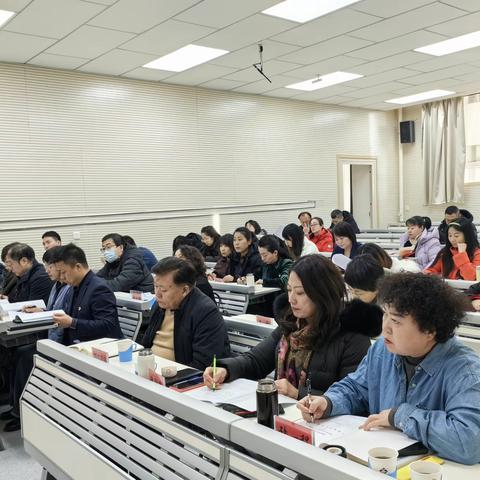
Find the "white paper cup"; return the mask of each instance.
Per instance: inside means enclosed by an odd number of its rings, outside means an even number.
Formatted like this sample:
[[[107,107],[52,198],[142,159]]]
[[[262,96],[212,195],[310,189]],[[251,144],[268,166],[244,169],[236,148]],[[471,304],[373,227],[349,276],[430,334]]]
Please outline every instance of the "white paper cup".
[[[410,464],[410,470],[411,480],[441,480],[442,476],[442,469],[441,465],[433,462],[425,461],[416,461]]]
[[[246,277],[246,285],[249,286],[254,286],[255,284],[255,279],[253,274],[247,274]]]
[[[396,469],[397,465],[398,451],[390,448],[382,447],[379,447],[368,450],[368,464],[370,469],[383,473],[392,477],[396,479]]]

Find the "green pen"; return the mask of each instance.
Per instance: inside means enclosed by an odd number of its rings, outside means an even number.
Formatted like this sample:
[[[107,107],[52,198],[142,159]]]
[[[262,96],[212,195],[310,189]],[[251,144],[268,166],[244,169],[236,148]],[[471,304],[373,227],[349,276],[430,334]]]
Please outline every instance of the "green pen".
[[[215,380],[216,372],[216,355],[214,355],[213,362],[213,377]],[[216,385],[214,381],[212,385],[212,390],[214,390],[216,389]]]

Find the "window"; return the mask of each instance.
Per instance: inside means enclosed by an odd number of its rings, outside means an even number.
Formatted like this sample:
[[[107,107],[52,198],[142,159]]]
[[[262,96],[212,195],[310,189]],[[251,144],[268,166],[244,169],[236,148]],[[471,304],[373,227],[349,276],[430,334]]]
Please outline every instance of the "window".
[[[464,98],[464,105],[466,148],[466,157],[464,183],[466,184],[473,183],[480,183],[480,105],[480,94],[472,95]]]

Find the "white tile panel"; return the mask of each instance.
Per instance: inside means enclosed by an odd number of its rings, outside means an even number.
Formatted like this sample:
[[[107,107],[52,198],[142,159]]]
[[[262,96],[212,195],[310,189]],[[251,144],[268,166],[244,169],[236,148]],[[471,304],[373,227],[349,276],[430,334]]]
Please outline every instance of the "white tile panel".
[[[47,53],[86,58],[92,59],[118,46],[128,40],[132,38],[133,34],[84,25],[74,32],[48,49]]]
[[[261,77],[256,81],[246,85],[235,88],[233,91],[238,92],[257,94],[274,90],[278,89],[292,83],[292,78],[286,77],[279,75],[269,77],[272,83]]]
[[[401,67],[407,67],[415,70],[417,63],[425,59],[430,59],[432,56],[416,52],[409,51],[370,62],[361,61],[365,62],[355,68],[355,72],[364,75],[373,75],[377,74]]]
[[[451,90],[455,91],[458,84],[458,80],[448,78],[446,79],[436,80],[426,83],[419,85],[414,85],[401,87],[392,89],[392,94],[391,98],[410,95],[416,94],[425,91],[433,90],[438,89]]]
[[[241,86],[244,82],[240,82],[223,78],[212,80],[202,83],[200,86],[204,88],[214,89],[221,90],[232,90],[233,88]]]
[[[355,91],[355,89],[346,85],[333,85],[335,86],[328,87],[314,91],[310,92],[301,93],[295,96],[295,100],[312,101],[316,101],[320,99],[327,98],[331,97],[335,95],[343,95],[349,97],[351,93]]]
[[[89,22],[92,25],[111,29],[137,33],[141,33],[150,28],[157,25],[198,2],[198,0],[127,0],[120,0]]]
[[[334,105],[342,104],[342,102],[346,102],[352,100],[351,98],[338,95],[336,95],[331,97],[323,98],[317,100],[316,99],[317,103],[328,104],[336,104]]]
[[[341,55],[332,58],[297,68],[288,72],[288,75],[300,79],[307,79],[319,75],[330,73],[337,71],[350,71],[356,73],[362,73],[357,71],[360,65],[366,62],[363,60]]]
[[[308,46],[349,32],[382,20],[380,17],[370,15],[357,11],[346,8],[329,14],[287,31],[274,36],[273,39],[283,42],[293,44],[304,46]]]
[[[196,41],[211,33],[213,29],[209,27],[191,24],[174,20],[169,20],[161,24],[123,44],[121,48],[127,50],[136,51],[142,53],[147,53],[162,56],[191,43],[199,43]]]
[[[0,9],[9,11],[18,12],[19,12],[30,3],[31,3],[31,0],[0,0]]]
[[[299,51],[284,55],[280,58],[283,60],[306,65],[349,52],[371,45],[372,42],[366,40],[358,39],[345,35],[344,35],[304,48]]]
[[[298,93],[294,91],[295,90],[284,88],[281,88],[266,92],[263,95],[268,96],[282,98],[289,98],[293,97]]]
[[[35,0],[10,21],[3,29],[9,31],[58,39],[62,38],[83,24],[103,10],[106,7],[96,4],[88,3],[78,0]]]
[[[380,16],[386,18],[392,17],[407,11],[412,10],[427,4],[432,3],[432,0],[404,0],[400,1],[388,0],[364,0],[352,6],[351,8],[374,15]]]
[[[428,27],[428,30],[434,32],[453,37],[480,30],[480,12],[472,13],[468,15],[448,21],[432,26]]]
[[[297,65],[286,62],[275,60],[269,60],[271,61],[264,62],[263,69],[264,72],[268,77],[279,74],[286,73],[287,76],[290,76],[289,71]],[[260,73],[251,65],[244,69],[235,72],[230,74],[225,77],[229,79],[244,82],[252,82],[262,78]],[[293,77],[291,83],[295,83],[295,79]]]
[[[40,54],[31,59],[28,63],[31,64],[50,68],[69,69],[75,69],[89,61],[88,59],[58,55],[51,54],[45,53],[40,53]]]
[[[125,73],[121,76],[140,80],[157,81],[163,80],[174,75],[174,72],[170,72],[153,69],[140,67]]]
[[[218,28],[222,28],[245,18],[256,13],[258,13],[279,2],[276,0],[243,0],[239,1],[213,0],[205,0],[177,15],[175,18],[187,22]]]
[[[115,49],[83,65],[82,67],[78,68],[79,71],[115,75],[119,75],[142,66],[156,58],[156,56],[147,54],[140,53],[117,49]]]
[[[386,57],[413,49],[427,44],[445,40],[446,37],[435,33],[422,30],[414,32],[392,39],[361,48],[350,53],[349,55],[358,58],[362,58],[368,60],[374,60]]]
[[[168,83],[187,85],[196,85],[227,75],[235,69],[206,63],[192,68],[183,72],[174,75],[168,79]]]
[[[259,42],[289,28],[295,27],[296,23],[267,15],[257,14],[217,31],[202,40],[199,44],[208,47],[224,49],[230,51],[236,50],[251,44]]]
[[[429,55],[423,54],[426,60],[410,65],[409,68],[425,72],[429,72],[456,65],[459,65],[463,63],[467,63],[471,64],[480,58],[480,47],[475,48],[460,52],[455,53],[441,57],[434,57]]]
[[[444,4],[434,3],[396,16],[352,32],[351,35],[360,38],[377,42],[385,40],[419,30],[456,17],[466,15],[466,12]],[[435,26],[429,29],[436,32]]]
[[[35,56],[47,48],[56,41],[52,39],[15,33],[1,30],[0,33],[0,61],[8,62],[23,63]]]
[[[399,82],[395,82],[391,81],[393,82],[388,82],[370,87],[359,89],[352,90],[352,92],[348,95],[355,98],[363,98],[386,92],[394,91],[395,89],[399,89],[408,85]]]
[[[476,0],[441,0],[442,2],[443,3],[454,6],[461,9],[471,12],[473,12],[480,11],[480,3]]]
[[[114,3],[119,0],[82,0],[89,3],[94,3],[108,6],[114,4]]]
[[[473,66],[465,64],[466,65],[458,65],[425,73],[419,74],[406,78],[402,79],[403,82],[414,85],[420,85],[425,83],[429,83],[441,80],[459,76],[467,73],[475,72],[478,78],[480,78],[480,68]]]
[[[418,72],[404,68],[399,68],[384,72],[374,75],[370,75],[350,81],[350,85],[355,87],[362,88],[384,83],[388,82],[388,81],[404,79],[406,77],[410,77],[418,74]]]
[[[462,74],[459,71],[457,75],[456,73],[454,76],[456,80],[459,80],[459,85],[460,85],[465,82],[476,82],[480,83],[480,68],[478,67],[477,66],[477,70],[470,73]]]

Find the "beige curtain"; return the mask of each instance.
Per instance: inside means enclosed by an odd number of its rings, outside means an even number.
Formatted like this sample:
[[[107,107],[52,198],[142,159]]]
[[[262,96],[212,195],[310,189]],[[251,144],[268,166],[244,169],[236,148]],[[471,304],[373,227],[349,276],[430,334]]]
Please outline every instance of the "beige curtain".
[[[463,202],[464,198],[465,143],[464,111],[463,98],[459,97],[442,101],[425,104],[422,110],[422,152],[424,168],[425,194],[426,205],[434,205],[452,202]]]

